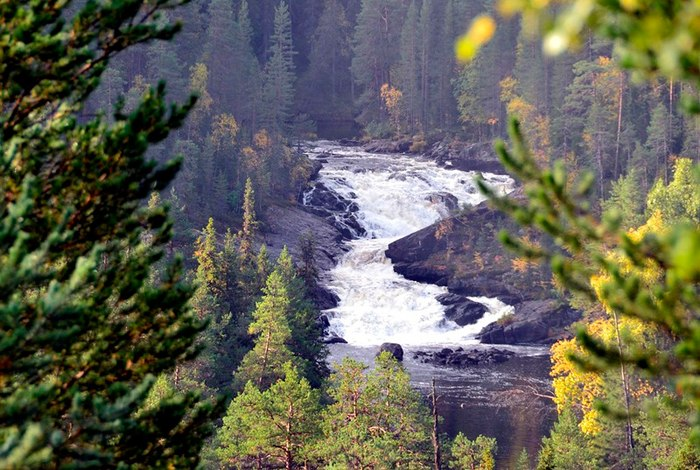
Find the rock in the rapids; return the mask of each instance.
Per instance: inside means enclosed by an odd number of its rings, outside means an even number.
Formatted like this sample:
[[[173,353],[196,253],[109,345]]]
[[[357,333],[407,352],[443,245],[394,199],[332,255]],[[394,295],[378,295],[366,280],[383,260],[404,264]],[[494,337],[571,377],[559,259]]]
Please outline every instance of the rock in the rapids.
[[[448,293],[437,296],[436,298],[441,304],[445,306],[445,317],[461,326],[473,324],[483,317],[487,309],[484,305],[457,294]]]
[[[545,264],[524,264],[515,255],[504,248],[499,241],[498,234],[503,228],[515,236],[528,236],[532,242],[542,241],[518,226],[501,212],[494,209],[484,202],[454,217],[445,219],[391,243],[385,255],[392,260],[394,270],[410,280],[447,286],[450,292],[466,296],[477,296],[496,297],[509,303],[546,298],[550,293],[547,287],[552,275]]]
[[[448,211],[452,211],[456,210],[459,206],[458,199],[453,195],[449,193],[445,192],[440,192],[428,195],[425,199],[432,204],[440,204],[444,206]]]
[[[456,368],[493,364],[505,362],[515,356],[514,351],[493,348],[483,349],[473,349],[466,351],[461,347],[454,350],[447,348],[433,352],[420,351],[416,352],[413,357],[425,363]]]
[[[571,335],[568,329],[570,324],[581,319],[581,312],[574,310],[564,303],[554,300],[546,300],[542,301],[526,301],[515,305],[514,314],[505,321],[496,322],[484,327],[477,337],[482,343],[495,344],[551,344],[558,340]]]
[[[334,333],[332,333],[327,336],[323,338],[322,337],[322,342],[326,344],[345,344],[348,342],[343,338]]]
[[[403,360],[404,353],[403,349],[401,345],[396,343],[383,343],[380,347],[378,354],[386,351],[393,355],[399,362]]]

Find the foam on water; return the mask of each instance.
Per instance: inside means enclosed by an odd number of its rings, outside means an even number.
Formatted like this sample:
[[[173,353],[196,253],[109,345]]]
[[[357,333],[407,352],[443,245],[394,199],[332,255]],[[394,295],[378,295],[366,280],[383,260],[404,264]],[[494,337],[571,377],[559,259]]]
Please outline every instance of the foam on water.
[[[384,253],[391,242],[427,226],[447,215],[450,210],[434,196],[450,194],[456,198],[460,206],[477,204],[484,199],[473,181],[475,174],[441,168],[431,161],[398,154],[382,155],[367,153],[355,148],[340,147],[327,142],[316,142],[309,153],[313,158],[321,154],[326,160],[318,178],[327,187],[359,205],[358,220],[368,233],[363,238],[349,242],[350,251],[329,274],[325,284],[340,297],[339,307],[327,311],[331,330],[352,344],[366,346],[395,341],[404,345],[461,344],[470,343],[482,327],[498,319],[511,308],[495,299],[476,297],[472,299],[487,306],[488,313],[476,324],[462,327],[444,318],[444,307],[434,298],[447,291],[442,287],[410,281],[395,273]],[[484,180],[499,191],[506,192],[512,189],[513,181],[506,176],[483,173]]]

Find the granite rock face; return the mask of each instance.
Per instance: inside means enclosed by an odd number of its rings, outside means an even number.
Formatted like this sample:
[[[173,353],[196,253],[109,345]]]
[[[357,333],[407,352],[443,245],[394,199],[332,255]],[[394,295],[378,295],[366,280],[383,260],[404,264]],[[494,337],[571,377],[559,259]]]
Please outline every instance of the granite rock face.
[[[567,304],[554,300],[541,300],[537,301],[528,301],[516,304],[513,316],[506,321],[492,323],[484,328],[477,337],[482,343],[495,344],[551,344],[560,339],[570,336],[568,328],[571,324],[581,319],[581,312],[570,308]]]

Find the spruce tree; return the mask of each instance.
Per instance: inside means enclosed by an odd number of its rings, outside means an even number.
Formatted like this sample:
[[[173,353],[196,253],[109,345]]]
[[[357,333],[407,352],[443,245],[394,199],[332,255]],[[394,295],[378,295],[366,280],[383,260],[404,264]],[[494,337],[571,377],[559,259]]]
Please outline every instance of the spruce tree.
[[[269,59],[266,65],[263,88],[263,103],[261,124],[271,132],[284,134],[289,128],[289,124],[292,114],[292,106],[294,99],[295,68],[293,58],[296,53],[293,46],[291,17],[287,3],[283,1],[275,9],[274,30],[269,51]]]
[[[101,467],[195,467],[212,418],[212,406],[201,404],[195,393],[156,398],[143,408],[156,377],[172,371],[176,364],[197,354],[194,338],[205,327],[186,306],[192,290],[183,280],[180,261],[170,264],[159,281],[149,283],[152,267],[162,256],[172,228],[166,209],[145,207],[141,202],[153,191],[161,191],[173,178],[180,164],[176,161],[160,166],[143,158],[149,146],[165,139],[172,130],[180,126],[193,103],[166,107],[164,84],[147,91],[128,115],[118,110],[111,125],[101,117],[88,118],[80,115],[114,54],[153,39],[170,39],[179,27],[158,22],[159,11],[179,2],[86,2],[67,10],[65,2],[9,2],[0,9],[0,139],[2,151],[0,182],[5,201],[0,206],[0,410],[0,468]],[[146,244],[141,236],[147,229],[153,235]]]
[[[299,277],[291,256],[285,246],[278,258],[276,268],[280,273],[290,295],[290,311],[289,324],[292,332],[289,343],[291,351],[299,360],[300,368],[299,372],[310,381],[313,387],[319,387],[322,381],[328,374],[328,367],[326,363],[327,349],[320,339],[322,335],[322,329],[317,321],[319,313],[309,298],[307,287],[303,278]]]

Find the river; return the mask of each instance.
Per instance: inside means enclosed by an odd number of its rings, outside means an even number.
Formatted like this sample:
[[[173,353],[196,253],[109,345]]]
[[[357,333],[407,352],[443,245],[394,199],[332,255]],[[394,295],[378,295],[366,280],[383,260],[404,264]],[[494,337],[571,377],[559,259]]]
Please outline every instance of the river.
[[[460,431],[473,438],[480,434],[496,437],[499,445],[497,460],[499,468],[508,468],[523,448],[536,455],[541,437],[552,424],[552,405],[537,398],[532,391],[547,390],[549,361],[546,348],[511,347],[519,353],[517,357],[503,364],[458,370],[441,368],[422,363],[413,357],[414,351],[439,349],[443,347],[482,347],[474,337],[486,325],[511,312],[513,308],[495,299],[472,297],[489,308],[487,314],[475,324],[462,327],[444,317],[444,307],[435,298],[447,292],[446,288],[409,280],[396,273],[384,253],[391,242],[425,227],[448,215],[453,206],[474,205],[484,200],[474,182],[474,174],[440,167],[431,160],[398,154],[371,154],[354,147],[344,147],[332,142],[315,142],[308,147],[309,156],[324,163],[317,180],[352,206],[353,216],[363,232],[350,225],[346,229],[356,237],[347,243],[348,252],[335,268],[325,274],[321,281],[340,298],[338,306],[325,312],[330,322],[329,331],[345,339],[349,344],[331,345],[331,364],[349,356],[370,364],[381,342],[401,343],[406,353],[404,363],[415,387],[426,393],[431,380],[435,378],[440,400],[438,409],[444,420],[441,430],[452,437]],[[513,181],[505,175],[482,174],[484,181],[502,194],[513,189]],[[338,213],[336,217],[340,224],[346,214]]]

